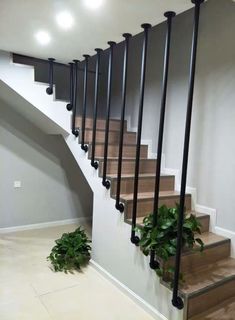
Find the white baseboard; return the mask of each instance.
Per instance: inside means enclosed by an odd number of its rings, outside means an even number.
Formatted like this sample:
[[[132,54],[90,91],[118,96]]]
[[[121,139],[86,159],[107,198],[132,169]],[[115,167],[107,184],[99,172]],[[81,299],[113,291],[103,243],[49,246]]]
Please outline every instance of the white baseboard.
[[[216,232],[216,218],[217,214],[216,209],[211,208],[197,204],[196,203],[195,209],[196,211],[201,213],[208,214],[210,217],[210,231],[212,232]]]
[[[231,257],[235,258],[235,232],[233,231],[228,230],[217,226],[215,226],[215,233],[224,237],[228,237],[227,238],[231,239]]]
[[[93,260],[89,261],[93,267],[103,276],[110,281],[119,289],[130,298],[138,305],[153,317],[154,319],[159,320],[169,320],[164,316],[157,310],[140,297],[131,290],[117,279],[114,277],[107,271],[97,263]]]
[[[90,217],[86,218],[87,217],[82,217],[80,218],[70,219],[54,221],[40,223],[34,224],[25,225],[21,226],[16,226],[4,228],[0,228],[0,234],[10,233],[13,232],[29,230],[46,228],[50,227],[54,227],[63,225],[74,224],[82,224],[91,221],[91,219]]]

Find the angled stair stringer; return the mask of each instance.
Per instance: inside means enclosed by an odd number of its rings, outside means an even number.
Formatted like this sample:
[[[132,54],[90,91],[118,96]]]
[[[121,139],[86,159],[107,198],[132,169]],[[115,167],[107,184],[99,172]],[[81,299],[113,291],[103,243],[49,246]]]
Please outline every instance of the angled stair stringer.
[[[2,51],[0,51],[0,97],[5,103],[12,106],[15,110],[23,115],[45,132],[49,134],[61,134],[65,136],[70,133],[71,114],[66,111],[66,102],[53,101],[52,96],[47,95],[45,91],[48,85],[34,82],[34,66],[17,65],[12,62],[12,58],[10,53]]]
[[[127,293],[133,292],[133,298],[138,301],[149,312],[158,320],[182,320],[184,311],[180,311],[173,307],[171,303],[172,293],[168,288],[161,284],[154,271],[149,268],[149,258],[147,258],[140,252],[139,248],[135,246],[130,242],[131,226],[124,222],[124,215],[120,214],[115,208],[115,202],[110,196],[110,191],[105,189],[102,185],[101,180],[98,176],[98,171],[94,170],[87,159],[87,154],[84,153],[78,145],[77,139],[70,135],[64,139],[77,162],[90,186],[93,192],[93,216],[92,239],[92,260],[120,283],[128,288]],[[136,298],[136,294],[140,299]]]

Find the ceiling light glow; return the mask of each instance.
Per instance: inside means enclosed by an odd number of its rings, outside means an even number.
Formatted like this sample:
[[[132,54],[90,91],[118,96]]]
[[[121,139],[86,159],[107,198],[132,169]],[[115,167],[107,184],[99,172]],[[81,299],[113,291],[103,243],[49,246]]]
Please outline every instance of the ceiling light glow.
[[[65,11],[62,11],[64,12],[60,12],[56,17],[56,20],[58,24],[61,28],[65,30],[69,29],[73,26],[74,20],[72,16],[69,12]]]
[[[103,3],[103,0],[84,0],[84,4],[91,9],[96,9],[100,7]]]
[[[38,31],[35,35],[35,37],[40,44],[42,45],[46,45],[51,41],[50,34],[49,36],[48,32],[44,31]]]

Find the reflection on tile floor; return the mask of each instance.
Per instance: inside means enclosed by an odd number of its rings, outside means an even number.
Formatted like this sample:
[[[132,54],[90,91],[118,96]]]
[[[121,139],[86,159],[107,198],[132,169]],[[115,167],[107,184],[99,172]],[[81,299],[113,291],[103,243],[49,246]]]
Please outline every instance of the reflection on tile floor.
[[[68,274],[52,272],[46,259],[51,249],[54,244],[54,240],[60,237],[63,232],[73,231],[77,226],[75,225],[65,225],[57,227],[24,231],[0,235],[0,320],[7,320],[104,320],[150,320],[154,319],[146,313],[112,284],[101,276],[95,269],[89,266],[82,273]],[[90,225],[86,225],[87,234],[91,233]]]

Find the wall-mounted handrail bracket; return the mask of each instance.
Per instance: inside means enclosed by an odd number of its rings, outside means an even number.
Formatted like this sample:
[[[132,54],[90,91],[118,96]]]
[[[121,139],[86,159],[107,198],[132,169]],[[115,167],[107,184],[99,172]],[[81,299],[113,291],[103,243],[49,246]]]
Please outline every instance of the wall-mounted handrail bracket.
[[[85,58],[84,81],[84,85],[83,102],[83,107],[82,118],[81,135],[81,149],[85,151],[86,152],[88,151],[88,147],[89,146],[85,145],[85,131],[86,117],[87,99],[87,87],[88,73],[88,69],[89,55],[86,54],[82,56]]]
[[[109,133],[110,116],[111,104],[112,84],[113,64],[113,55],[114,47],[116,43],[112,41],[109,41],[108,44],[110,46],[109,53],[108,75],[107,88],[107,98],[106,115],[105,136],[104,151],[103,172],[102,184],[107,190],[109,189],[111,185],[109,179],[108,181],[106,176],[107,172],[107,161],[108,153]]]
[[[124,206],[120,201],[121,180],[122,168],[123,146],[124,125],[125,121],[126,98],[127,80],[127,69],[128,65],[129,47],[129,42],[132,35],[128,33],[124,33],[123,36],[125,38],[124,45],[123,67],[122,82],[122,100],[121,113],[120,128],[119,143],[118,164],[117,182],[116,195],[116,202],[115,206],[117,210],[119,210],[122,214],[124,211]]]
[[[140,154],[141,142],[142,128],[143,110],[144,104],[145,82],[146,71],[147,57],[148,41],[149,31],[151,28],[150,24],[145,23],[140,26],[144,29],[144,34],[142,52],[141,71],[140,90],[139,112],[138,116],[137,139],[135,167],[134,188],[133,200],[132,217],[132,224],[131,237],[130,239],[133,244],[138,245],[139,243],[139,238],[136,234],[136,223],[137,213],[138,191],[139,174]]]
[[[74,86],[74,72],[73,68],[74,64],[71,62],[69,63],[70,69],[70,101],[67,105],[66,107],[68,111],[71,111],[73,107],[73,102]]]
[[[53,79],[54,69],[53,71],[54,67],[54,63],[55,59],[53,58],[48,58],[49,66],[49,80],[48,82],[49,86],[50,87],[46,88],[46,92],[48,95],[52,95],[53,93]]]
[[[78,137],[79,133],[79,132],[76,128],[76,121],[77,107],[77,103],[78,85],[78,63],[81,61],[77,60],[73,60],[74,64],[74,70],[73,75],[74,73],[73,89],[72,110],[72,132],[75,137]]]
[[[197,53],[198,37],[200,14],[200,7],[204,0],[191,0],[195,4],[194,15],[194,23],[192,40],[191,55],[190,67],[189,86],[187,106],[187,110],[185,128],[184,145],[182,167],[181,185],[180,194],[180,200],[179,211],[178,224],[177,241],[175,263],[175,267],[173,285],[173,292],[172,303],[176,308],[181,309],[184,307],[184,303],[182,299],[178,294],[179,284],[180,270],[182,247],[182,240],[183,228],[184,214],[185,200],[186,184],[187,176],[188,158],[191,126],[192,112],[195,80],[196,64]]]
[[[166,99],[167,95],[168,75],[169,68],[170,50],[171,38],[172,20],[174,16],[175,18],[176,13],[171,11],[167,11],[164,15],[167,19],[167,27],[165,44],[164,63],[163,73],[162,88],[161,107],[160,111],[159,128],[158,136],[157,155],[156,171],[155,180],[154,200],[153,211],[153,228],[157,227],[158,208],[159,202],[160,183],[161,175],[161,169],[162,149],[163,143],[164,125],[165,119]],[[155,258],[155,252],[152,250],[150,254],[150,266],[152,269],[156,269],[159,267],[159,263]]]
[[[95,84],[94,104],[93,119],[92,139],[92,147],[91,162],[91,166],[97,170],[98,168],[98,163],[99,162],[95,161],[95,153],[96,141],[96,137],[97,117],[98,108],[99,88],[99,82],[100,76],[99,78],[100,68],[100,61],[102,49],[96,48],[95,50],[97,54],[96,57],[96,65]]]

